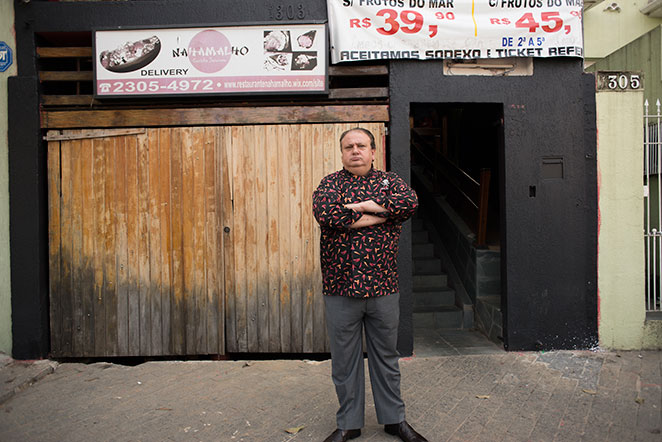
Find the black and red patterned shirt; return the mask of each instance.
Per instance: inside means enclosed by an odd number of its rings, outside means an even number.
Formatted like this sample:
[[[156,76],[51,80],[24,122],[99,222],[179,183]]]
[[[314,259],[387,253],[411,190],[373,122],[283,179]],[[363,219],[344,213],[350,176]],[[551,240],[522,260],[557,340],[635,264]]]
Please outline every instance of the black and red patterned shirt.
[[[373,169],[365,176],[357,176],[343,168],[323,178],[313,195],[313,209],[314,215],[321,228],[321,265],[323,277],[323,295],[333,295],[357,297],[372,297],[388,295],[398,292],[397,256],[401,226],[414,212],[418,204],[416,192],[396,174]],[[388,218],[385,223],[354,229],[348,227],[361,218],[362,213],[344,207],[345,204],[358,203],[367,200],[372,200],[390,211],[374,215]]]

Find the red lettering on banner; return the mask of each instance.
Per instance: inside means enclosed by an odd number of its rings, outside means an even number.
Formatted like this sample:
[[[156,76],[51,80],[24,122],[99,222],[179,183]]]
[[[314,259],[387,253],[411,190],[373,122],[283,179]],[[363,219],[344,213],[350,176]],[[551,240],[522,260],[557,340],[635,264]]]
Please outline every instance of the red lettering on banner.
[[[490,24],[501,25],[507,25],[511,24],[511,21],[507,18],[491,18],[490,20]]]

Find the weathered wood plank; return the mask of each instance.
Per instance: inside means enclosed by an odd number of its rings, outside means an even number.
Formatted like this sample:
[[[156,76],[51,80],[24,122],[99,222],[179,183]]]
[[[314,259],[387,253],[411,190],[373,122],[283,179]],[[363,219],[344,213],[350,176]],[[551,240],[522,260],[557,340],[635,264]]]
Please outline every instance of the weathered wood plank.
[[[115,138],[116,152],[115,163],[113,167],[113,173],[106,178],[112,180],[115,186],[115,202],[116,206],[115,215],[116,246],[115,253],[116,257],[117,291],[117,327],[118,351],[119,355],[129,355],[129,312],[128,305],[129,299],[128,254],[128,229],[129,221],[127,217],[127,137]]]
[[[221,129],[217,127],[214,130],[215,141],[214,146],[215,157],[214,162],[215,192],[216,210],[215,223],[217,243],[216,251],[218,275],[216,287],[217,310],[218,350],[219,354],[225,354],[226,350],[225,339],[225,280],[227,276],[225,273],[225,256],[224,249],[225,235],[223,231],[224,223],[223,213],[224,209],[224,200],[229,199],[229,195],[225,195],[223,178],[225,174],[222,161],[223,141],[223,134]]]
[[[112,177],[116,162],[116,147],[114,138],[103,138],[105,169],[107,174],[104,178],[104,216],[103,220],[104,226],[104,294],[106,337],[105,356],[115,356],[119,354],[118,339],[118,328],[117,307],[118,303],[117,292],[116,255],[117,207],[117,201],[114,183]]]
[[[171,220],[170,180],[171,150],[171,135],[172,129],[161,127],[158,131],[159,141],[159,158],[158,185],[158,215],[160,219],[160,247],[161,255],[160,259],[161,297],[162,316],[161,345],[161,354],[172,354],[171,349],[172,324],[171,320],[172,310],[173,282],[171,276],[172,263]]]
[[[94,355],[105,355],[106,343],[106,327],[105,298],[104,255],[105,251],[104,247],[105,229],[104,217],[105,195],[105,186],[104,184],[106,176],[105,161],[105,141],[102,139],[93,140],[93,178],[94,182],[93,186],[94,194],[94,221],[95,225],[94,240],[94,292],[95,296],[94,301]]]
[[[82,293],[83,289],[82,274],[82,264],[83,260],[82,253],[82,189],[83,187],[81,169],[82,171],[81,145],[81,141],[73,141],[71,145],[70,153],[71,157],[71,182],[72,186],[71,191],[71,236],[72,240],[70,253],[71,259],[72,291],[72,354],[79,354],[83,347],[82,324],[83,317],[82,302]]]
[[[266,150],[267,156],[267,210],[266,214],[268,230],[267,247],[269,257],[268,262],[268,305],[269,337],[269,351],[274,352],[280,352],[282,348],[280,338],[280,311],[281,305],[279,297],[280,291],[280,276],[279,272],[280,264],[279,246],[280,242],[279,237],[280,232],[278,223],[279,191],[278,187],[279,179],[279,153],[276,142],[278,135],[277,126],[268,124],[265,128],[265,139],[269,141],[270,148]]]
[[[244,128],[238,127],[232,127],[231,131],[232,137],[234,200],[234,248],[235,300],[235,317],[237,340],[237,351],[248,352],[247,320],[247,293],[246,270],[246,194],[247,190],[243,172],[248,167],[243,149],[243,136]]]
[[[140,353],[147,355],[151,354],[151,318],[150,255],[149,230],[150,226],[149,219],[149,142],[147,134],[137,135],[138,179],[138,217],[136,221],[138,225],[138,251],[139,313]]]
[[[378,163],[379,168],[386,171],[386,147],[385,143],[386,131],[386,126],[382,123],[378,123],[372,122],[374,123],[370,123],[375,127],[375,131],[379,133],[379,137],[381,146],[381,150],[382,154],[380,157],[380,163]]]
[[[172,249],[171,254],[172,258],[172,284],[173,296],[171,300],[171,354],[186,354],[186,326],[183,259],[183,230],[182,207],[184,196],[182,189],[183,180],[182,163],[182,147],[184,143],[190,140],[190,136],[185,136],[182,129],[173,129],[171,133],[171,221]]]
[[[82,206],[83,210],[82,217],[82,254],[83,258],[82,267],[82,311],[83,315],[81,323],[82,345],[81,352],[82,356],[94,356],[94,281],[94,211],[95,207],[93,189],[93,171],[94,165],[93,144],[92,140],[88,139],[81,142],[82,168],[81,172],[82,184]]]
[[[93,81],[93,71],[39,71],[39,78],[41,82],[50,81]]]
[[[237,352],[236,310],[235,291],[234,254],[235,241],[233,204],[234,198],[233,163],[231,127],[218,128],[219,134],[220,171],[222,203],[223,255],[224,272],[225,320],[225,344],[227,352]]]
[[[126,203],[127,218],[128,286],[128,346],[130,355],[141,355],[141,350],[140,344],[141,340],[140,290],[140,218],[139,195],[140,191],[139,170],[142,166],[139,162],[138,151],[138,137],[131,136],[126,139],[127,144],[125,165],[126,171],[127,205]]]
[[[280,288],[279,298],[280,304],[280,328],[281,352],[292,352],[291,307],[291,292],[292,288],[291,273],[291,220],[289,203],[290,195],[289,181],[291,176],[290,172],[291,160],[289,141],[287,138],[288,128],[280,124],[277,128],[277,135],[276,142],[279,159],[278,191],[279,195],[278,217],[280,266],[279,270]]]
[[[368,66],[357,66],[343,65],[341,66],[329,66],[329,76],[373,76],[388,75],[388,66],[384,65]]]
[[[268,206],[267,189],[267,159],[270,141],[268,134],[267,126],[255,126],[256,135],[254,139],[255,149],[254,173],[255,181],[255,195],[254,200],[256,220],[255,228],[256,236],[256,280],[257,310],[255,314],[257,326],[258,352],[269,352],[269,262],[270,256],[268,248],[268,230],[269,222],[266,212]]]
[[[389,96],[389,89],[386,87],[377,87],[367,88],[337,88],[329,90],[329,99],[348,99],[371,98],[383,98]]]
[[[306,148],[307,140],[302,139],[302,126],[288,126],[288,139],[290,159],[289,183],[289,209],[291,220],[289,227],[291,258],[291,305],[290,309],[291,321],[291,352],[303,352],[303,306],[302,285],[301,281],[302,275],[302,222],[302,196],[301,185],[302,165],[301,150]]]
[[[355,88],[334,88],[329,90],[328,99],[349,99],[372,98],[389,98],[389,89],[386,87],[371,87]],[[103,105],[103,101],[95,99],[93,95],[42,95],[41,101],[44,106],[90,106],[88,107]],[[250,124],[248,121],[246,124]]]
[[[160,156],[160,141],[158,129],[149,129],[147,133],[149,163],[142,166],[148,170],[149,251],[149,262],[150,276],[149,281],[150,291],[150,343],[151,355],[164,355],[162,335],[162,309],[163,285],[161,279],[161,223],[159,207],[159,188]]]
[[[146,129],[92,129],[88,130],[64,130],[58,131],[54,130],[48,131],[47,135],[42,138],[47,141],[60,140],[70,140],[94,138],[102,138],[116,136],[124,136],[129,135],[142,134],[146,132]]]
[[[349,126],[353,126],[353,123],[346,126],[339,126],[331,124],[326,124],[320,126],[319,140],[320,150],[313,155],[324,159],[321,162],[321,168],[315,168],[315,188],[323,177],[336,170],[336,158],[340,156],[340,149],[338,139],[340,134]],[[324,351],[328,346],[328,341],[326,329],[326,325],[324,299],[322,293],[322,280],[321,269],[319,261],[320,251],[320,227],[315,223],[315,255],[318,257],[316,265],[316,273],[317,289],[321,295],[315,298],[315,305],[314,312],[315,318],[314,339],[314,343],[316,351]]]
[[[49,305],[50,319],[51,349],[53,356],[61,355],[63,338],[62,327],[62,314],[61,309],[63,293],[61,275],[61,260],[62,256],[61,241],[61,185],[60,142],[48,142],[47,158],[48,180],[49,240],[49,284],[50,300]]]
[[[313,272],[311,276],[311,282],[313,294],[312,303],[312,340],[313,350],[317,352],[324,351],[324,338],[326,334],[325,328],[326,328],[322,290],[322,278],[319,259],[320,253],[320,227],[314,219],[311,224],[313,233],[311,241],[312,252],[314,257],[314,265]],[[313,125],[311,139],[311,154],[312,158],[311,171],[312,187],[313,191],[318,185],[324,175],[325,170],[324,165],[324,140],[325,132],[324,125]],[[309,209],[312,215],[312,190],[308,199]]]
[[[385,122],[389,120],[388,105],[339,105],[335,106],[289,106],[208,108],[172,109],[131,109],[76,111],[41,111],[42,128],[59,129],[73,128],[136,127],[214,125],[317,123],[355,121],[370,121]]]
[[[194,184],[193,155],[193,138],[192,129],[187,128],[182,130],[182,202],[181,214],[182,218],[182,240],[183,294],[182,305],[185,312],[185,348],[186,354],[191,354],[195,351],[196,335],[195,298],[193,294],[195,278],[194,259],[195,250],[194,235],[194,201],[193,188]]]
[[[215,127],[204,128],[203,141],[203,153],[204,177],[203,181],[204,189],[204,238],[201,246],[204,250],[205,271],[203,285],[203,294],[206,306],[202,313],[205,317],[206,337],[206,344],[207,354],[220,354],[218,331],[219,311],[218,306],[219,297],[218,282],[222,275],[218,265],[218,255],[217,251],[219,246],[218,228],[217,205],[216,170],[215,152],[216,134]]]
[[[302,168],[301,177],[302,187],[301,198],[302,210],[301,217],[302,253],[301,257],[302,263],[301,285],[302,295],[302,352],[309,353],[314,351],[314,317],[313,313],[314,289],[314,281],[313,277],[315,264],[314,248],[313,223],[311,197],[317,183],[313,183],[313,172],[314,162],[312,153],[315,140],[315,125],[306,125],[301,128],[301,162]]]
[[[61,189],[61,212],[63,222],[61,226],[61,280],[62,294],[60,310],[61,314],[61,329],[62,337],[60,355],[65,356],[73,356],[73,335],[74,331],[73,320],[73,226],[73,180],[73,147],[71,143],[64,143],[61,147],[61,174],[62,178]]]
[[[256,224],[263,222],[258,216],[256,202],[258,194],[255,177],[256,173],[256,145],[260,136],[258,127],[254,126],[243,127],[242,142],[237,147],[243,159],[245,166],[242,171],[245,191],[243,195],[244,202],[245,236],[245,249],[246,299],[247,348],[250,353],[259,351],[258,338],[258,326],[257,321],[258,305],[257,282],[258,275],[257,270],[257,239]]]
[[[41,95],[41,101],[44,106],[90,106],[102,104],[100,100],[95,100],[93,95]]]
[[[92,56],[92,47],[37,47],[36,51],[39,58],[67,58],[90,57]]]
[[[193,250],[192,263],[193,277],[192,284],[193,290],[190,294],[194,307],[195,340],[193,348],[196,354],[209,354],[207,343],[206,311],[207,309],[205,287],[205,211],[204,152],[204,127],[192,128],[192,171],[193,185],[190,196],[193,204],[193,225],[192,238]]]

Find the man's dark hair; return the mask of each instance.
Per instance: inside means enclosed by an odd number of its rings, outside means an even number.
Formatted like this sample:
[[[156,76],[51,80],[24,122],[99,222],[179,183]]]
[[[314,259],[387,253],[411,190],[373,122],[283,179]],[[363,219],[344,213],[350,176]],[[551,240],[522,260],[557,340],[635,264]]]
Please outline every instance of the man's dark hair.
[[[369,137],[371,149],[374,150],[376,149],[375,139],[373,134],[368,130],[364,128],[360,127],[356,127],[345,131],[341,134],[340,139],[339,138],[341,149],[342,147],[342,141],[345,136],[350,132],[355,131],[359,131],[363,133]]]

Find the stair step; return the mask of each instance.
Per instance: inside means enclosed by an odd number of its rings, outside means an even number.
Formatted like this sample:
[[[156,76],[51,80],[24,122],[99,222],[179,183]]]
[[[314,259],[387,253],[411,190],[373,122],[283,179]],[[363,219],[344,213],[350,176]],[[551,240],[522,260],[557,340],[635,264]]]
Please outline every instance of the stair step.
[[[441,272],[441,260],[437,258],[419,258],[413,260],[413,265],[414,269],[413,272],[415,275],[422,274],[433,274]]]
[[[415,307],[413,315],[413,324],[415,328],[435,328],[458,329],[462,328],[462,311],[456,306],[443,306],[430,311],[420,307]]]
[[[432,307],[451,306],[455,304],[455,290],[448,288],[444,289],[423,291],[415,291],[413,294],[414,302],[414,307]]]
[[[425,229],[424,224],[424,220],[420,218],[413,218],[412,221],[412,231],[417,232],[415,231],[420,231]]]
[[[418,231],[414,231],[412,235],[412,244],[425,244],[429,242],[429,235],[427,230],[422,230]]]
[[[446,274],[430,274],[426,275],[425,274],[421,275],[413,275],[413,291],[424,291],[430,289],[438,289],[447,287],[448,283],[448,279]]]
[[[434,246],[431,242],[426,244],[412,244],[412,258],[434,258]]]

